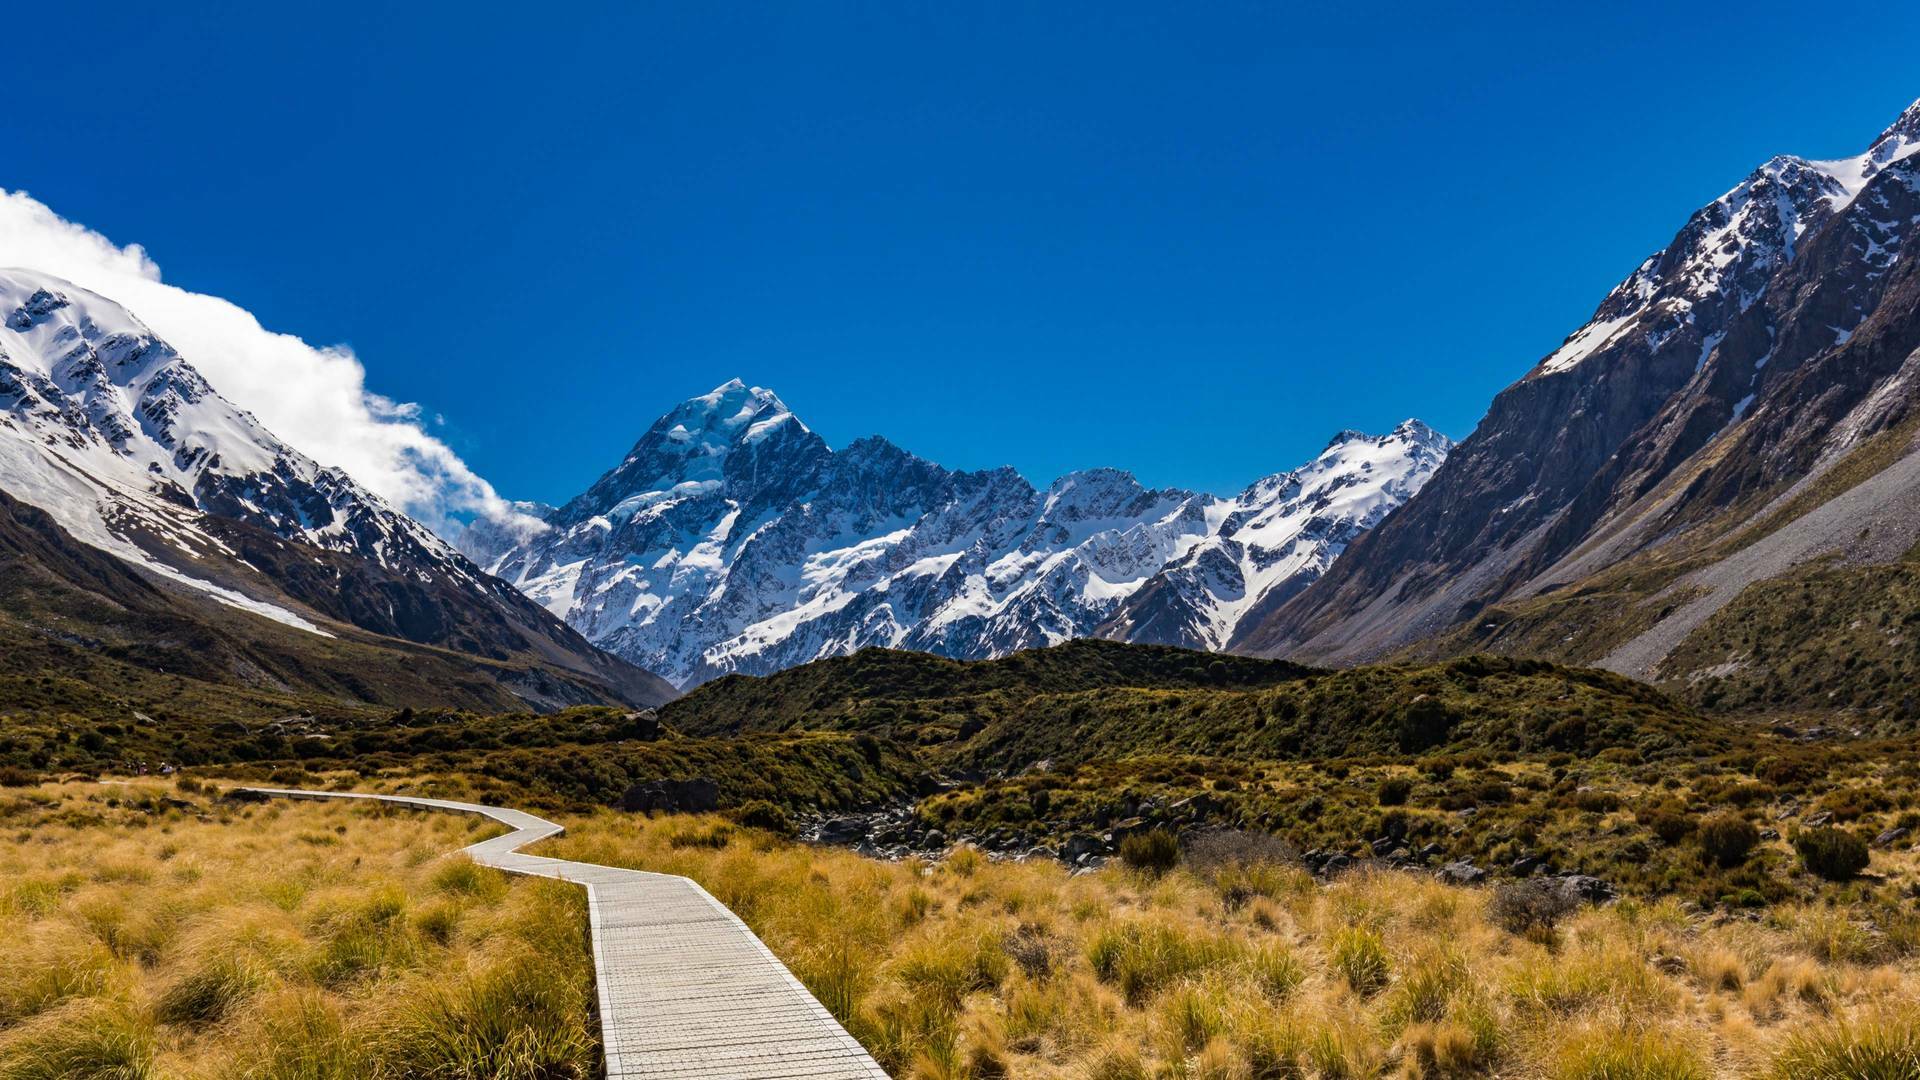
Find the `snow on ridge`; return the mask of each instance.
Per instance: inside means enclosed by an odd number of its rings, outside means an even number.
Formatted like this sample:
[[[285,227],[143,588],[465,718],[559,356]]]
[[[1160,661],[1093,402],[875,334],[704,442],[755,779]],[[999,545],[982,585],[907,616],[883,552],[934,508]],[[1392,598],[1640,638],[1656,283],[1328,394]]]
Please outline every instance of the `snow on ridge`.
[[[1775,156],[1692,216],[1669,248],[1654,254],[1610,292],[1592,318],[1537,364],[1530,377],[1567,373],[1648,321],[1691,320],[1690,312],[1700,304],[1725,300],[1743,310],[1759,300],[1760,292],[1751,291],[1753,279],[1764,280],[1771,269],[1794,259],[1801,239],[1812,226],[1848,211],[1874,179],[1896,164],[1920,153],[1920,102],[1915,102],[1861,154],[1833,160],[1811,160],[1791,155]]]
[[[1244,531],[1262,588],[1294,571],[1319,572],[1355,534],[1416,491],[1451,444],[1416,420],[1383,435],[1343,432],[1312,463],[1255,483],[1235,499],[1173,489],[1149,490],[1123,469],[1095,468],[1069,473],[1039,491],[1009,469],[953,473],[873,436],[832,451],[769,392],[734,380],[672,409],[650,427],[623,462],[567,507],[548,515],[549,529],[488,561],[489,566],[600,645],[684,687],[729,671],[762,673],[872,645],[919,649],[960,657],[985,657],[1095,633],[1165,574],[1229,531]],[[1257,543],[1291,527],[1303,555],[1285,565]]]
[[[319,548],[350,553],[429,581],[439,574],[480,584],[453,548],[424,526],[398,512],[336,468],[321,466],[268,432],[255,417],[223,398],[189,362],[122,305],[97,293],[36,270],[0,270],[0,437],[10,465],[0,476],[0,487],[55,516],[78,539],[227,603],[320,635],[326,632],[289,611],[198,579],[150,555],[128,538],[135,531],[188,557],[233,553],[199,526],[203,512],[234,518]]]

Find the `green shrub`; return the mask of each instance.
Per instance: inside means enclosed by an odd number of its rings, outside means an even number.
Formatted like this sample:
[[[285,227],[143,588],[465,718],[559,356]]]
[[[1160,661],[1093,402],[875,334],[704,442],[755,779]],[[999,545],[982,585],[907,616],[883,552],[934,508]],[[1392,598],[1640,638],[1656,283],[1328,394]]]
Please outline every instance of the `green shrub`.
[[[1822,827],[1800,832],[1794,837],[1793,844],[1807,870],[1822,878],[1833,881],[1844,881],[1852,878],[1870,863],[1870,855],[1866,843],[1850,832],[1828,827]]]
[[[1413,788],[1412,781],[1402,777],[1390,777],[1381,781],[1377,788],[1376,795],[1378,804],[1382,806],[1397,806],[1404,805],[1410,796]]]
[[[1132,834],[1123,839],[1119,848],[1119,856],[1123,863],[1132,868],[1157,875],[1172,869],[1179,861],[1179,844],[1173,833],[1164,829],[1155,829],[1145,832]]]
[[[765,799],[754,799],[737,808],[730,816],[738,824],[746,827],[760,829],[785,837],[792,837],[796,830],[791,818],[784,809]]]
[[[1637,820],[1664,844],[1671,846],[1679,843],[1694,832],[1695,822],[1685,814],[1666,808],[1656,808],[1644,811],[1637,815]]]
[[[1708,859],[1723,868],[1731,868],[1742,864],[1759,839],[1758,831],[1752,824],[1735,814],[1719,814],[1708,819],[1699,826],[1698,836],[1703,852]]]

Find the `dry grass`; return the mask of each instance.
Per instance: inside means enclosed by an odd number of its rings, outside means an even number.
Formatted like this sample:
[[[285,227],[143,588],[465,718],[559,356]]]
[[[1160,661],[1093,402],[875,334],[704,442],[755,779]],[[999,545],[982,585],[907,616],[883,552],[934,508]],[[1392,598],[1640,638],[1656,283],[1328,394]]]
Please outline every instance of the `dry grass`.
[[[1835,903],[1706,916],[1670,900],[1583,909],[1518,933],[1502,923],[1491,890],[1455,889],[1412,874],[1359,874],[1325,885],[1263,851],[1249,850],[1163,873],[1122,868],[1074,877],[1054,862],[998,862],[964,847],[935,862],[877,863],[837,849],[805,848],[717,818],[596,815],[574,820],[548,854],[691,875],[742,916],[895,1076],[930,1079],[1161,1080],[1484,1076],[1608,1080],[1684,1080],[1746,1076],[1920,1079],[1918,938],[1876,910]],[[238,809],[168,789],[77,785],[0,792],[0,1068],[0,1078],[564,1078],[596,1075],[581,894],[562,884],[514,881],[443,854],[483,835],[473,819],[360,806],[277,803]]]
[[[990,861],[965,848],[940,862],[877,863],[840,850],[793,846],[752,830],[732,829],[721,846],[686,841],[726,830],[718,820],[633,818],[609,813],[574,821],[549,851],[569,858],[688,874],[741,914],[895,1076],[933,1079],[1010,1077],[1067,1080],[1485,1075],[1606,1080],[1808,1075],[1919,1078],[1910,1002],[1920,999],[1920,965],[1845,908],[1776,908],[1763,917],[1707,917],[1675,903],[1629,902],[1571,913],[1548,931],[1509,932],[1489,909],[1493,894],[1402,874],[1359,875],[1326,886],[1283,864],[1219,865],[1155,874],[1116,868],[1074,877],[1055,863]]]
[[[236,807],[166,786],[71,785],[0,792],[0,1076],[0,1080],[133,1080],[393,1078],[583,1078],[595,1075],[597,1054],[582,895],[560,883],[515,881],[447,854],[482,836],[479,819],[347,805],[283,803]]]

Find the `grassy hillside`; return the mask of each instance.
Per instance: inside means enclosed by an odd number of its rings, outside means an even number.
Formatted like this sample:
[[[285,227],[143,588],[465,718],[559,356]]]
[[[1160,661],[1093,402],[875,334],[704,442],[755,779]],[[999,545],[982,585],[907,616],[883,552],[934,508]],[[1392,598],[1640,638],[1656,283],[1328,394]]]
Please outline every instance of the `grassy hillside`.
[[[1720,728],[1651,687],[1604,672],[1493,657],[1471,657],[1437,664],[1372,666],[1338,671],[1159,647],[1084,642],[971,664],[882,649],[815,663],[763,679],[731,678],[701,687],[662,710],[669,725],[700,733],[793,729],[860,730],[918,743],[940,762],[978,768],[1016,768],[1045,760],[1060,764],[1155,753],[1188,753],[1240,758],[1292,759],[1480,750],[1593,754],[1613,747],[1648,756],[1722,749],[1728,740]]]
[[[1844,709],[1857,715],[1848,721],[1885,731],[1911,731],[1918,716],[1904,687],[1916,663],[1903,629],[1920,621],[1920,563],[1913,552],[1892,565],[1844,567],[1819,562],[1745,587],[1732,603],[1682,640],[1651,675],[1672,694],[1700,707],[1725,712],[1772,714]],[[1656,531],[1661,539],[1580,580],[1561,582],[1537,595],[1500,601],[1439,636],[1404,649],[1403,658],[1417,660],[1480,652],[1594,663],[1654,626],[1700,593],[1681,579],[1746,549],[1874,477],[1912,452],[1920,419],[1909,419],[1868,439],[1789,499],[1774,505],[1786,484],[1756,490],[1679,532],[1668,525]],[[1690,476],[1675,476],[1667,486],[1683,485]],[[1882,521],[1867,528],[1902,528]]]
[[[1849,567],[1817,563],[1776,579],[1750,585],[1683,642],[1664,663],[1660,673],[1706,707],[1740,711],[1789,712],[1848,711],[1847,726],[1863,725],[1887,732],[1912,730],[1920,714],[1913,686],[1920,669],[1920,564],[1911,556],[1896,565]]]
[[[662,709],[663,721],[685,733],[706,735],[785,730],[793,727],[855,729],[911,727],[933,719],[930,703],[1015,701],[1038,695],[1123,687],[1174,689],[1262,687],[1300,678],[1313,670],[1287,662],[1208,653],[1163,646],[1129,645],[1097,639],[1085,639],[987,661],[957,661],[920,652],[868,648],[848,657],[824,659],[764,677],[730,675],[703,685]]]
[[[62,722],[63,714],[122,724],[177,718],[189,723],[268,719],[288,716],[355,717],[406,706],[493,711],[621,701],[612,688],[595,676],[568,669],[532,652],[485,657],[332,624],[329,636],[310,633],[243,612],[148,577],[112,556],[81,545],[59,529],[45,513],[0,494],[0,721],[41,724]]]

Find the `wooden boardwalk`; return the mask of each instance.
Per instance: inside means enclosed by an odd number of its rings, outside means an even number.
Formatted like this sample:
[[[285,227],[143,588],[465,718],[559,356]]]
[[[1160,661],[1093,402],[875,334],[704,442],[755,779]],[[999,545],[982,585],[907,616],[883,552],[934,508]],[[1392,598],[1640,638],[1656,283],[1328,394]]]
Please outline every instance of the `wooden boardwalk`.
[[[379,800],[409,807],[478,814],[503,824],[513,831],[463,849],[475,862],[509,872],[571,881],[587,888],[600,1017],[608,1080],[800,1080],[886,1080],[887,1074],[735,915],[689,878],[525,855],[518,848],[562,833],[562,826],[517,810],[429,798],[248,787],[261,794],[294,798]]]

